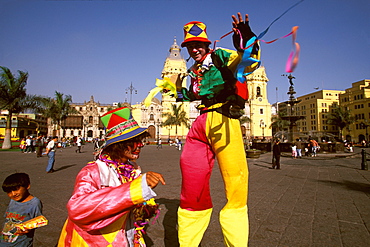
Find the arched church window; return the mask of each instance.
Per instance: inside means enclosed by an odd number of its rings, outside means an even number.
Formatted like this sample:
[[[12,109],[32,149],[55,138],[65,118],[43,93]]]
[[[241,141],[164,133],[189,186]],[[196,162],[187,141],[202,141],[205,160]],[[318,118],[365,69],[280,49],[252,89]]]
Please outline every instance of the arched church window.
[[[261,90],[259,86],[257,88],[257,96],[261,96]]]
[[[89,116],[89,123],[92,124],[93,122],[93,117],[91,116]]]
[[[152,120],[154,120],[154,115],[152,114],[150,114],[150,120],[154,121]]]

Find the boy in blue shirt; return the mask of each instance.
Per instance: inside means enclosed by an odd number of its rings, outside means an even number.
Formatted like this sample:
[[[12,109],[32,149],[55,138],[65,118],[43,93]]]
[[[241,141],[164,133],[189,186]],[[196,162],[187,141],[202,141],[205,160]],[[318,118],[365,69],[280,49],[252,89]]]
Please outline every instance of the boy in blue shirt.
[[[0,238],[0,246],[32,247],[34,234],[35,229],[22,231],[14,226],[17,224],[32,219],[42,214],[42,204],[40,200],[29,193],[30,185],[30,180],[28,174],[24,173],[14,173],[5,179],[2,186],[3,191],[6,192],[10,199],[11,199],[5,213],[5,220],[3,229]]]

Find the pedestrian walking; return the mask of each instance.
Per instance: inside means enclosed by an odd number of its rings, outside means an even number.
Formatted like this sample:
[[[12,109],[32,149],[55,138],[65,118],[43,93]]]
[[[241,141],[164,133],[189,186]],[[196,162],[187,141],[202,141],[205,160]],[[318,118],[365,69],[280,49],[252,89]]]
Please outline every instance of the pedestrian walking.
[[[303,145],[302,141],[298,138],[297,138],[295,143],[296,147],[297,155],[298,158],[302,158],[302,149]]]
[[[272,169],[275,169],[276,166],[276,169],[280,169],[280,160],[281,154],[280,141],[281,140],[277,139],[274,144],[273,146],[273,150],[272,165]]]
[[[24,153],[31,153],[31,149],[32,141],[30,136],[27,136],[26,141],[26,149]]]
[[[317,153],[319,146],[316,140],[312,139],[310,139],[309,142],[309,144],[311,148],[311,155],[312,157],[316,157],[317,155]]]
[[[44,137],[43,135],[39,135],[37,138],[36,143],[36,154],[37,158],[42,157],[42,152],[44,147],[44,143],[45,143]]]
[[[48,164],[46,170],[47,173],[53,173],[54,171],[53,166],[54,168],[55,160],[55,153],[57,146],[58,137],[57,136],[53,136],[51,142],[50,140],[46,147],[46,154],[48,157]]]
[[[180,151],[182,150],[182,143],[181,139],[178,139],[177,149]]]
[[[157,143],[157,149],[161,148],[162,150],[162,142],[161,138],[158,138]]]
[[[20,148],[22,153],[24,153],[26,149],[26,138],[22,138],[21,142],[20,143]]]
[[[76,142],[77,148],[75,152],[81,153],[82,139],[80,136],[78,136]]]
[[[36,137],[33,137],[32,135],[31,140],[31,151],[32,153],[36,153]]]
[[[297,147],[294,143],[291,148],[292,150],[291,149],[292,153],[292,156],[295,160],[297,157]]]

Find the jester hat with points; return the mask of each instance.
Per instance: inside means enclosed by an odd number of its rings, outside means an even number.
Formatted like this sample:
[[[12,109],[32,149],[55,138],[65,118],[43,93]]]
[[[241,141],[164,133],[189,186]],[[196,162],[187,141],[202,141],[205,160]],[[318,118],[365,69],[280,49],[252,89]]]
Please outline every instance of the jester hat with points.
[[[101,120],[106,129],[106,135],[105,133],[106,143],[106,147],[112,144],[130,139],[139,135],[147,130],[147,128],[140,128],[137,122],[133,118],[130,109],[126,107],[122,107],[110,111],[104,114],[101,118]]]

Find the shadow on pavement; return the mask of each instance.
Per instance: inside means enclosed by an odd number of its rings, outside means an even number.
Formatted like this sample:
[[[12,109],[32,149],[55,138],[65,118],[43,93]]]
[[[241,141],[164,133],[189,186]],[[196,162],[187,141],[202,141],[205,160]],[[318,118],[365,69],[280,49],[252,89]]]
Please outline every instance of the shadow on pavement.
[[[178,247],[179,245],[178,237],[177,232],[177,211],[180,204],[180,201],[177,199],[169,199],[161,198],[157,200],[156,201],[160,204],[166,205],[165,206],[168,211],[165,213],[163,221],[164,231],[164,241],[165,247]]]
[[[343,182],[339,182],[322,180],[318,180],[318,182],[325,183],[330,185],[334,185],[338,186],[343,187],[348,190],[351,190],[363,192],[369,195],[370,195],[370,185],[368,184],[362,183],[358,183],[350,181],[344,180]]]
[[[77,165],[78,164],[72,164],[74,165],[69,165],[63,166],[59,168],[54,170],[54,172],[58,172],[59,171],[64,170]]]

